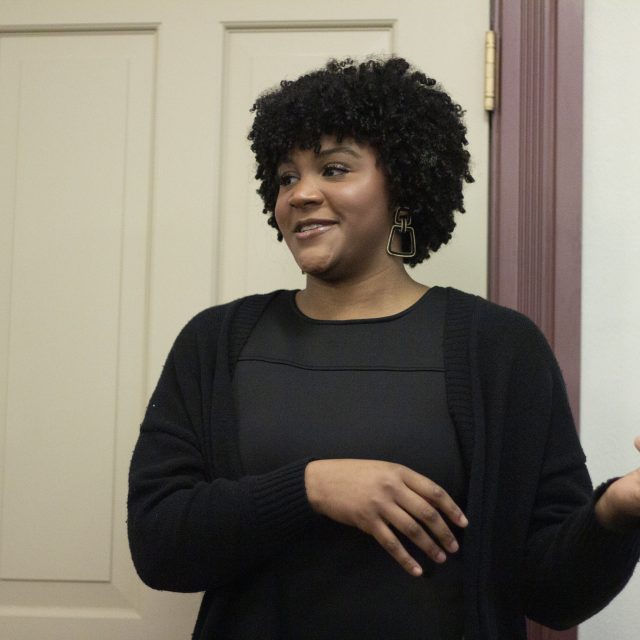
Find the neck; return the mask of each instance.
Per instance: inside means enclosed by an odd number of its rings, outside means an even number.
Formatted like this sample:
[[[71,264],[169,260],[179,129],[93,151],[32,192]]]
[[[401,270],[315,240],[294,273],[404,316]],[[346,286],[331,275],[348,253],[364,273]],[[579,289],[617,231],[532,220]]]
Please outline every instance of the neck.
[[[359,319],[381,317],[401,312],[416,302],[429,288],[414,281],[405,270],[404,265],[400,263],[368,275],[348,280],[330,281],[307,275],[306,288],[298,293],[296,299],[297,305],[304,314],[315,319],[336,320]]]

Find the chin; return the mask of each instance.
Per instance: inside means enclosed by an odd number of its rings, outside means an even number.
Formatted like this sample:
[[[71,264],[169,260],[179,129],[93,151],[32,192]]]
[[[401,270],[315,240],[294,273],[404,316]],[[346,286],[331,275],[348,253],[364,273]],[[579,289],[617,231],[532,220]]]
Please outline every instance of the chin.
[[[334,261],[331,256],[327,256],[323,257],[318,257],[296,260],[298,265],[304,273],[316,276],[328,275],[336,266]]]
[[[340,269],[338,265],[333,263],[320,266],[316,264],[307,268],[301,267],[306,275],[311,276],[326,282],[336,282],[344,279],[346,275],[342,269]]]
[[[325,266],[315,264],[305,265],[303,264],[299,266],[303,272],[307,275],[324,278],[328,276],[331,270]]]

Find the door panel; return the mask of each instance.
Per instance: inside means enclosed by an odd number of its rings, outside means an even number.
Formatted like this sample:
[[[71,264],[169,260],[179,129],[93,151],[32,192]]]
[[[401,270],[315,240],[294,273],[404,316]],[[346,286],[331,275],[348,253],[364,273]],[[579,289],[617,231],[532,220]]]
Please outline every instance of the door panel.
[[[428,2],[328,1],[319,8],[300,3],[247,0],[155,0],[33,1],[5,0],[0,6],[0,456],[0,637],[16,639],[168,639],[189,638],[200,596],[153,592],[138,581],[129,556],[125,525],[128,464],[146,402],[171,343],[181,325],[200,308],[251,292],[303,285],[300,274],[262,215],[246,136],[250,123],[248,110],[258,93],[281,80],[322,64],[327,58],[376,52],[402,54],[439,80],[466,109],[476,182],[467,189],[467,209],[451,246],[415,271],[426,284],[451,284],[483,295],[486,289],[488,121],[482,109],[483,35],[489,21],[489,1]]]
[[[0,205],[3,240],[0,325],[3,345],[2,372],[2,490],[0,536],[0,625],[10,625],[7,637],[24,638],[18,618],[29,618],[27,626],[42,625],[42,618],[85,618],[92,609],[101,616],[133,618],[139,590],[123,540],[125,516],[122,501],[127,465],[144,389],[147,258],[155,37],[152,31],[59,30],[5,34],[0,42],[0,137],[4,140],[0,169]]]

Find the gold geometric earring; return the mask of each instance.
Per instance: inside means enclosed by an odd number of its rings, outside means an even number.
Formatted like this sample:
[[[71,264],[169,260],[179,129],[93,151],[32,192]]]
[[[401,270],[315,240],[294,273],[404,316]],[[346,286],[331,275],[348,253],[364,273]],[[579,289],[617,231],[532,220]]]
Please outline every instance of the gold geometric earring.
[[[414,229],[411,225],[411,211],[405,207],[399,207],[395,210],[394,219],[394,223],[391,229],[386,250],[389,255],[405,258],[409,258],[415,256],[416,252],[416,246],[415,233]],[[409,238],[409,251],[397,251],[392,248],[395,233],[401,234],[400,242],[400,246],[403,247],[403,238],[407,233]]]

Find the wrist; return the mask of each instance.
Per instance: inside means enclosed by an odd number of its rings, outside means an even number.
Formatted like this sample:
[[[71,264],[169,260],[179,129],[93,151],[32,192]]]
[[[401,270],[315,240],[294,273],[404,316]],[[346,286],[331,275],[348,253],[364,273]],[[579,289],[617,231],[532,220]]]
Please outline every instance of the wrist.
[[[640,526],[640,518],[628,514],[623,510],[616,507],[614,496],[616,488],[614,486],[618,478],[608,482],[601,492],[595,504],[594,508],[597,520],[602,527],[608,530],[621,533],[637,530]]]

